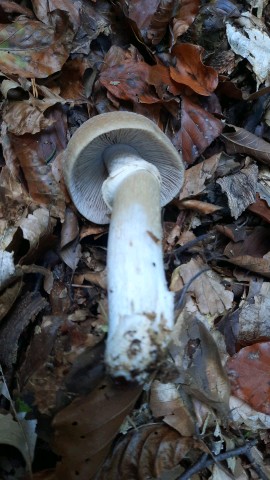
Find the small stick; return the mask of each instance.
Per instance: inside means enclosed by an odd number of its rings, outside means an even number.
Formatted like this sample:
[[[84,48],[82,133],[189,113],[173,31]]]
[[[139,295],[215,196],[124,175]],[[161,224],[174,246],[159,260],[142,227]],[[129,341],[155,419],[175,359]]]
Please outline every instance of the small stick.
[[[220,462],[229,458],[237,456],[242,455],[248,456],[252,447],[257,444],[257,440],[253,440],[241,446],[227,451],[228,452],[221,453],[215,456],[214,454],[212,458],[209,458],[208,454],[204,453],[197,462],[185,471],[177,480],[190,480],[191,476],[208,467],[215,463]],[[260,472],[261,480],[267,480],[267,478],[261,470]],[[255,465],[252,461],[252,465]]]

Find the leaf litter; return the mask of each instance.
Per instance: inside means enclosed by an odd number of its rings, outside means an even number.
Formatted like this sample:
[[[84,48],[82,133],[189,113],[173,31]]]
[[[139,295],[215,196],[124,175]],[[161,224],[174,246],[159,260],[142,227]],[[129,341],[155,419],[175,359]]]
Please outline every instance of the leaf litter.
[[[269,44],[270,9],[266,2],[243,1],[240,9],[231,1],[200,2],[192,0],[166,2],[134,0],[111,2],[104,0],[97,2],[62,0],[44,2],[35,0],[29,3],[2,1],[0,6],[1,94],[0,219],[0,289],[1,435],[0,478],[51,479],[155,478],[164,479],[192,479],[269,478],[269,315],[269,164],[269,66],[260,46]],[[105,376],[104,356],[107,328],[106,252],[108,228],[88,222],[78,214],[68,196],[63,179],[63,153],[72,134],[87,119],[98,114],[116,110],[133,111],[144,115],[158,124],[182,155],[186,168],[184,185],[178,196],[165,208],[163,217],[165,262],[168,283],[175,296],[175,323],[168,352],[143,386],[119,384]]]

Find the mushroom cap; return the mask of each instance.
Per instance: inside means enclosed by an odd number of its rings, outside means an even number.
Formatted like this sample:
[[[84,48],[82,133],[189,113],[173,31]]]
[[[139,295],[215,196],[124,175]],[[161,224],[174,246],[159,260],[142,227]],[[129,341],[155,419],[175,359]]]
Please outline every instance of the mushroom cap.
[[[150,120],[142,115],[131,112],[117,111],[98,115],[88,120],[74,133],[65,151],[64,173],[66,184],[72,199],[79,212],[90,221],[100,224],[110,223],[110,211],[102,196],[102,185],[108,176],[108,172],[103,159],[103,153],[106,148],[114,144],[123,144],[132,146],[142,158],[157,167],[161,176],[161,206],[166,205],[181,189],[184,176],[184,169],[181,157],[165,134]]]

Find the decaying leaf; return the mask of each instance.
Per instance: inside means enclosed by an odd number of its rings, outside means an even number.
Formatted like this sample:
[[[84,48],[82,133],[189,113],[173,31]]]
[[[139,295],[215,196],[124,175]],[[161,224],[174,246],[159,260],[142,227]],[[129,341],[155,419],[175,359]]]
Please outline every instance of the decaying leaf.
[[[249,61],[257,78],[257,84],[265,83],[266,86],[269,85],[270,79],[270,38],[263,22],[248,12],[243,12],[241,16],[236,19],[234,23],[227,22],[226,27],[228,40],[233,51]]]
[[[172,336],[172,341],[170,347],[170,352],[177,368],[179,372],[179,376],[177,382],[181,384],[186,392],[210,406],[219,412],[223,416],[228,414],[228,405],[230,393],[230,387],[227,375],[222,365],[218,349],[213,337],[209,331],[202,322],[195,318],[184,310],[178,317]]]
[[[27,77],[44,78],[60,70],[62,66],[69,56],[71,44],[74,34],[69,22],[69,17],[65,12],[54,10],[50,15],[51,25],[47,26],[35,20],[30,20],[22,16],[15,23],[1,25],[0,34],[0,50],[1,54],[0,63],[0,68],[4,73],[13,75],[16,74],[22,77]]]
[[[78,240],[79,230],[78,221],[76,216],[74,212],[69,208],[67,208],[65,214],[65,219],[62,227],[61,236],[61,256],[63,260],[74,272],[81,256],[81,246]]]
[[[243,427],[256,432],[259,430],[267,429],[266,430],[270,429],[270,416],[256,410],[239,398],[235,396],[231,395],[229,404],[230,406],[230,413],[233,420],[240,428]]]
[[[28,215],[27,217],[22,219],[19,223],[19,225],[23,232],[24,239],[28,240],[30,244],[30,248],[34,248],[40,239],[43,235],[48,234],[52,227],[55,222],[52,222],[50,218],[49,211],[44,208],[39,208],[41,209],[36,209],[33,213]]]
[[[191,411],[192,410],[187,400],[186,396],[179,386],[169,382],[165,383],[156,380],[151,384],[150,401],[150,407],[154,416],[157,418],[164,417],[163,421],[176,430],[185,437],[194,435],[195,431],[195,419]]]
[[[234,125],[234,132],[228,132],[222,133],[221,138],[224,140],[226,147],[228,153],[240,153],[247,154],[260,161],[265,164],[269,165],[270,161],[270,144],[252,133],[242,128],[236,127]]]
[[[31,470],[31,465],[33,458],[35,445],[31,445],[28,439],[29,437],[25,429],[26,425],[26,421],[18,423],[18,422],[14,420],[11,414],[0,414],[0,444],[13,446],[19,450],[25,460],[28,470]],[[32,428],[32,436],[33,436],[35,427],[37,422],[34,420],[29,420],[29,427]]]
[[[29,100],[9,102],[5,106],[3,116],[4,121],[6,122],[8,131],[17,135],[22,135],[27,133],[35,134],[41,130],[51,126],[55,120],[51,118],[46,118],[43,112],[57,103],[57,99],[51,100],[39,100],[32,97]]]
[[[198,105],[191,101],[188,97],[184,96],[181,103],[181,130],[175,134],[172,140],[176,148],[182,152],[184,161],[189,164],[194,163],[195,159],[204,151],[221,132],[223,128],[221,121],[217,119],[212,115]]]
[[[184,43],[174,46],[172,52],[176,60],[176,67],[170,67],[170,74],[172,79],[179,84],[183,84],[189,87],[198,94],[209,96],[216,89],[218,82],[218,76],[215,70],[211,67],[204,65],[201,60],[202,48],[191,44]]]
[[[221,282],[218,274],[213,271],[208,271],[203,273],[195,280],[191,284],[188,290],[195,298],[199,309],[202,314],[218,315],[223,313],[231,308],[233,300],[233,293],[230,291],[225,289]],[[197,259],[192,259],[187,263],[182,265],[177,268],[174,274],[181,276],[185,286],[196,274],[206,267],[198,257]]]
[[[0,321],[1,321],[12,307],[19,294],[20,294],[23,283],[22,282],[20,278],[19,280],[9,287],[5,288],[3,292],[0,293]]]
[[[232,394],[236,396],[251,406],[255,410],[270,415],[270,405],[269,401],[270,393],[270,372],[269,368],[270,356],[270,342],[262,342],[245,347],[227,361],[227,370],[231,382]]]
[[[14,276],[15,272],[15,267],[13,259],[13,253],[8,252],[6,251],[0,250],[0,290],[4,289],[8,284],[10,280],[11,277]]]
[[[128,433],[115,447],[111,455],[106,462],[98,475],[96,480],[118,479],[123,480],[134,478],[149,478],[156,479],[161,478],[162,474],[178,466],[176,473],[180,474],[184,469],[179,466],[179,462],[184,458],[192,447],[193,441],[191,438],[182,437],[174,430],[165,425],[158,424],[141,427],[134,431]]]
[[[180,201],[181,200],[186,198],[195,196],[201,193],[205,190],[207,181],[212,178],[218,166],[220,158],[220,153],[209,158],[186,170],[185,175],[184,184],[182,188],[179,197]]]
[[[217,182],[220,186],[222,190],[226,195],[228,199],[229,208],[232,216],[236,219],[244,212],[249,205],[255,202],[257,185],[258,169],[257,165],[252,164],[241,170],[241,171],[228,176],[218,179]]]
[[[57,467],[57,478],[65,478],[68,480],[82,480],[93,477],[104,460],[109,450],[112,441],[120,428],[121,424],[132,408],[141,391],[141,386],[134,386],[118,387],[114,385],[108,380],[104,380],[89,394],[74,401],[55,416],[53,423],[55,432],[54,441],[54,447],[57,454],[62,456],[62,460]]]
[[[172,43],[175,44],[178,38],[185,33],[193,22],[197,13],[198,13],[200,4],[199,0],[182,0],[179,4],[178,9],[173,19],[172,25],[172,36],[173,38]]]

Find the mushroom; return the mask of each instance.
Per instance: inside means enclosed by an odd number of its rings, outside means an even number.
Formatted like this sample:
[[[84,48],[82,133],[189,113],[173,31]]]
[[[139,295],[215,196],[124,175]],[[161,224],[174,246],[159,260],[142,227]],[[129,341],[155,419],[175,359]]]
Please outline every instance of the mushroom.
[[[161,207],[168,203],[179,191],[183,182],[183,164],[180,156],[164,133],[152,121],[141,115],[130,112],[117,111],[98,115],[85,122],[73,135],[66,149],[64,169],[65,181],[75,206],[82,215],[93,222],[100,224],[110,223],[107,254],[108,288],[108,334],[105,359],[109,373],[113,376],[141,382],[145,380],[151,370],[163,356],[170,338],[170,333],[173,327],[173,294],[167,288],[163,262],[161,214]]]

